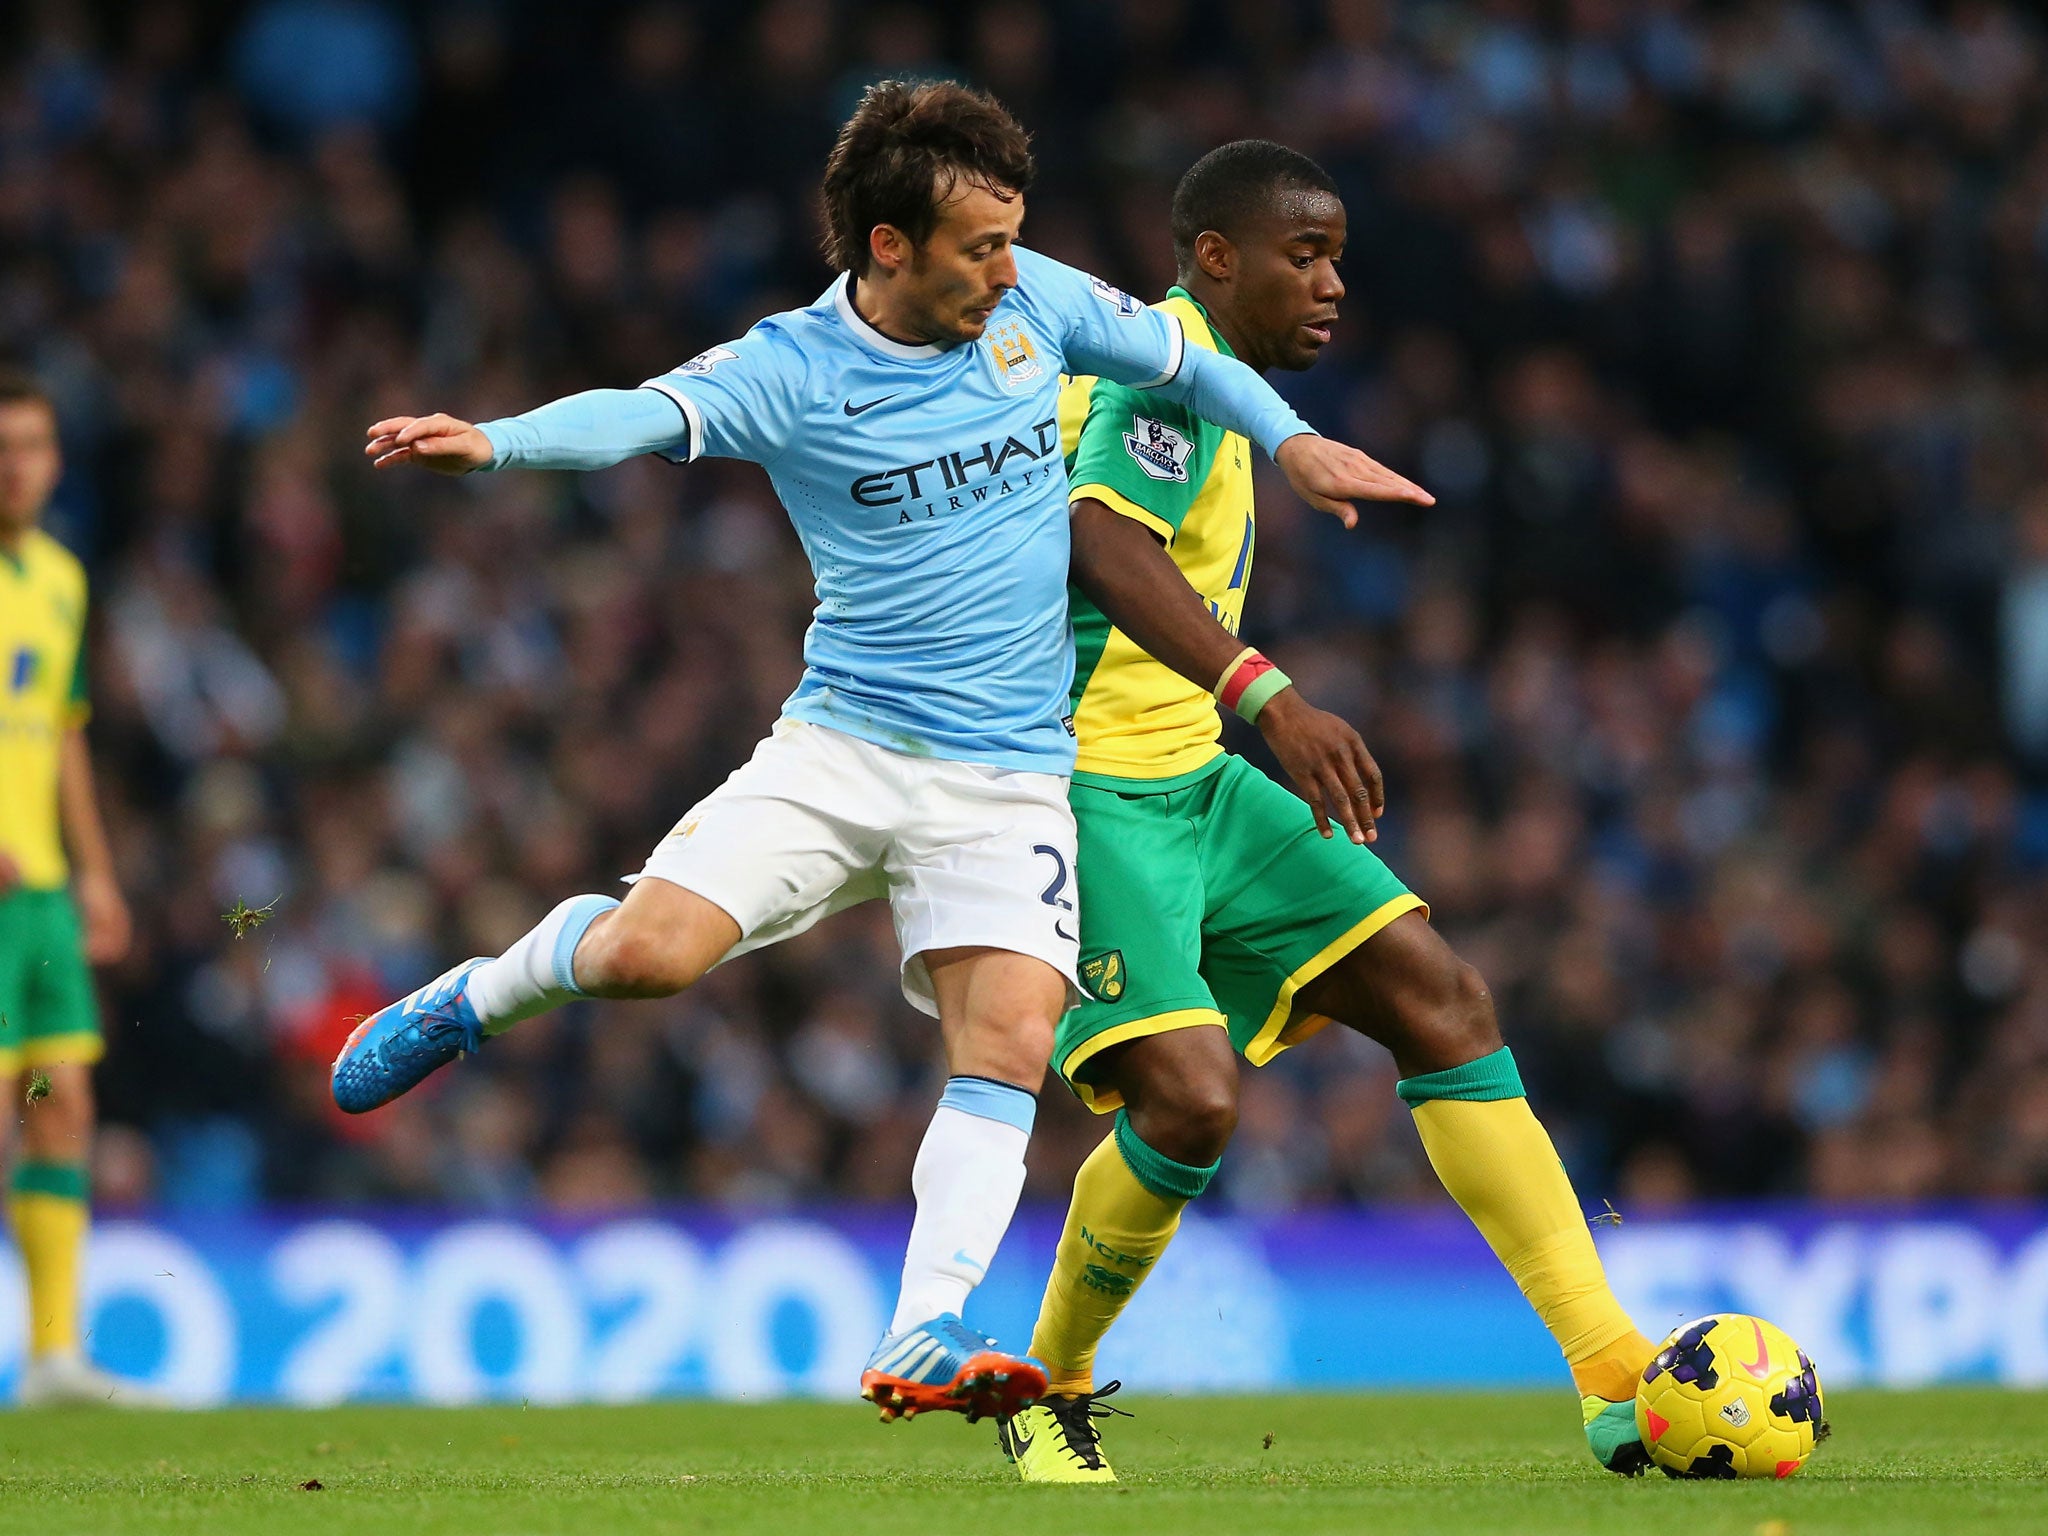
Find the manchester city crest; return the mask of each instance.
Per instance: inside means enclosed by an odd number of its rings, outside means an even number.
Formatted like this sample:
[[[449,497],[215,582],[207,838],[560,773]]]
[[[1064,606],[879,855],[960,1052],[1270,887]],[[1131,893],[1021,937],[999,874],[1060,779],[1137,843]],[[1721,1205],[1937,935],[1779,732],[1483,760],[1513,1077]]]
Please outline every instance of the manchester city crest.
[[[1035,345],[1025,327],[1018,321],[1009,321],[988,331],[985,339],[999,380],[1009,389],[1015,390],[1023,388],[1044,375],[1045,369]]]

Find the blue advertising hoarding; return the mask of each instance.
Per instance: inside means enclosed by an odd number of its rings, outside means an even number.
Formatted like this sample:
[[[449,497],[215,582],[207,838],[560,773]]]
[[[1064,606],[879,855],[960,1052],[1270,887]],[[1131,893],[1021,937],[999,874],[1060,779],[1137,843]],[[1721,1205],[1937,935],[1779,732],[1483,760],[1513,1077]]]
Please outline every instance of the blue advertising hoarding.
[[[892,1305],[908,1212],[837,1210],[746,1216],[686,1209],[582,1222],[336,1212],[106,1221],[94,1231],[87,1323],[95,1356],[194,1405],[234,1401],[570,1401],[704,1394],[736,1399],[848,1395]],[[1145,1391],[1556,1385],[1564,1379],[1554,1347],[1478,1237],[1455,1210],[1313,1212],[1260,1220],[1194,1215],[1104,1347],[1100,1370]],[[1737,1206],[1600,1229],[1599,1241],[1620,1296],[1653,1336],[1703,1311],[1740,1309],[1773,1317],[1808,1348],[1831,1385],[1972,1380],[2048,1386],[2048,1208],[1943,1207],[1909,1214]],[[1007,1341],[1025,1341],[1061,1221],[1057,1210],[1025,1211],[969,1310],[970,1320]],[[9,1392],[22,1358],[20,1272],[0,1265],[0,1395]]]

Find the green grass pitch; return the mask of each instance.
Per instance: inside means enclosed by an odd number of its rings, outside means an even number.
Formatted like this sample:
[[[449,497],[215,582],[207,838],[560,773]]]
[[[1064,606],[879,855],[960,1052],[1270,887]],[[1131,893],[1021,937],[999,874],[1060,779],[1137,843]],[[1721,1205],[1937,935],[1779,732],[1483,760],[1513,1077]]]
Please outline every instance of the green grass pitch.
[[[1124,1479],[1115,1489],[1022,1487],[994,1450],[992,1428],[944,1416],[883,1428],[862,1404],[676,1404],[607,1408],[244,1410],[191,1414],[0,1413],[0,1532],[125,1534],[129,1532],[252,1533],[719,1533],[995,1532],[1218,1536],[1228,1533],[1613,1532],[1636,1536],[1797,1536],[2048,1531],[2048,1395],[1952,1390],[1913,1393],[1845,1392],[1828,1399],[1835,1435],[1789,1483],[1676,1483],[1655,1475],[1630,1484],[1598,1471],[1584,1451],[1569,1394],[1460,1394],[1136,1400],[1137,1419],[1112,1421],[1108,1442]]]

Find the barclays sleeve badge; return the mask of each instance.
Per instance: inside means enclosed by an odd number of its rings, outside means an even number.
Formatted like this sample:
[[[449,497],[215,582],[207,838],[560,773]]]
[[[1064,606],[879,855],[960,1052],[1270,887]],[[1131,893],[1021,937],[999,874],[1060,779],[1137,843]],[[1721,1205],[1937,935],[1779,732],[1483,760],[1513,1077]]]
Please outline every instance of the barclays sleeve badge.
[[[1187,467],[1193,444],[1182,433],[1162,422],[1141,416],[1134,416],[1133,430],[1124,434],[1123,440],[1128,453],[1144,474],[1156,480],[1186,483],[1189,477]]]
[[[1114,308],[1121,318],[1130,318],[1141,312],[1145,307],[1143,302],[1098,277],[1090,277],[1091,289],[1097,298]]]
[[[680,374],[695,375],[708,375],[721,363],[738,359],[738,354],[729,347],[719,346],[706,350],[682,365],[675,371]]]

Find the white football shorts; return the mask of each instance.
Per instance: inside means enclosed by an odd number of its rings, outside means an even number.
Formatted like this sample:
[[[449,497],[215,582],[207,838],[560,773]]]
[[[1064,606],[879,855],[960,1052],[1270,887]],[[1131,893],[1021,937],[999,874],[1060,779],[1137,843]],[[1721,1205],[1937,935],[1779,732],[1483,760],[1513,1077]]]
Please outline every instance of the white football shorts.
[[[1064,776],[1002,769],[899,753],[827,727],[784,717],[743,766],[688,812],[660,842],[634,880],[655,876],[701,895],[734,917],[743,935],[726,959],[802,934],[825,916],[869,899],[888,898],[902,958],[902,985],[907,1000],[928,1014],[938,1013],[923,955],[933,949],[984,945],[1042,959],[1068,980],[1070,1004],[1083,998],[1077,977],[1079,918],[1074,866],[1077,837]]]

